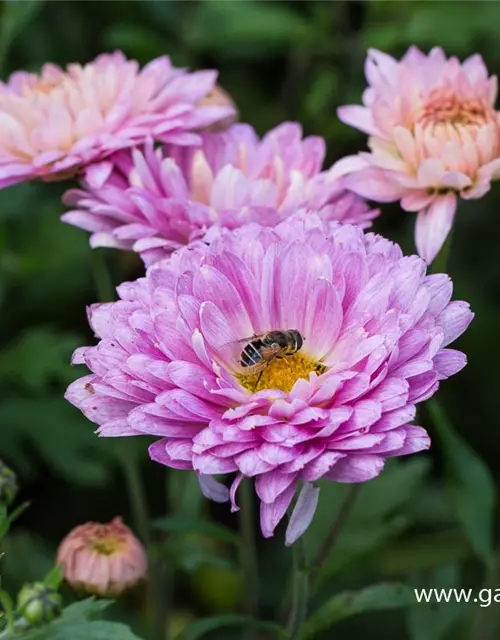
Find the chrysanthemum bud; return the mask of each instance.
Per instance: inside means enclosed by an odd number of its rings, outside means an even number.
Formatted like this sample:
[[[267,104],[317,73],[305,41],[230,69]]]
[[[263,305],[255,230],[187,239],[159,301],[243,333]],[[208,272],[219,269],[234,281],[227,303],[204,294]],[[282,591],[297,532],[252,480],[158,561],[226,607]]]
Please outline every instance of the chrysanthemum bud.
[[[18,596],[17,611],[28,622],[33,625],[48,623],[58,616],[61,610],[62,604],[62,599],[59,593],[54,588],[47,586],[42,582],[35,582],[37,583],[26,584],[20,591]]]
[[[62,566],[64,578],[72,588],[101,596],[117,596],[147,576],[147,560],[145,550],[140,542],[118,516],[107,524],[90,522],[75,528],[63,539],[58,551],[57,564]]]
[[[13,502],[18,490],[18,485],[15,473],[0,460],[0,506],[8,506]]]

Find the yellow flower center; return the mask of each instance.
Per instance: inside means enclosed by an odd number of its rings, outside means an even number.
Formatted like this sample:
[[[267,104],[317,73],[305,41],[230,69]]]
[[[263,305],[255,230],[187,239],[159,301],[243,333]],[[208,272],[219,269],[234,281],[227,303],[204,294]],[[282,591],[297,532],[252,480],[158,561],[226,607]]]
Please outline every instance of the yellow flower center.
[[[118,537],[114,536],[106,536],[108,537],[98,538],[92,541],[91,544],[92,549],[101,555],[112,555],[120,549],[121,545],[121,541]]]
[[[89,536],[88,542],[90,547],[100,555],[110,556],[119,551],[123,545],[123,534],[118,531],[113,531],[114,527],[111,523],[110,525],[97,525]]]
[[[253,367],[250,373],[242,373],[235,375],[242,386],[253,393],[265,389],[277,389],[286,392],[290,392],[296,381],[300,378],[308,379],[311,372],[320,375],[326,371],[327,367],[322,363],[310,358],[302,352],[298,352],[291,355],[272,359],[263,369],[257,370]]]

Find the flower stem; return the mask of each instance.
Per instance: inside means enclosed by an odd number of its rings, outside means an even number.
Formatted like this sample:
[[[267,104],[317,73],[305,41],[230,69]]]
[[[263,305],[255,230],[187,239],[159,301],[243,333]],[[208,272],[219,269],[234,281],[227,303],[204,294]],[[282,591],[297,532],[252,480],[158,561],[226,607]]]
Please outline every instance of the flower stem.
[[[311,572],[311,578],[315,579],[323,565],[328,558],[349,515],[352,508],[356,500],[362,485],[361,483],[354,483],[349,486],[349,488],[332,525],[317,553],[312,563]]]
[[[132,511],[135,528],[147,549],[151,550],[151,539],[149,510],[147,504],[147,497],[137,459],[127,442],[120,442],[118,452],[120,461],[125,478],[130,505]],[[153,627],[155,640],[164,640],[165,632],[168,610],[167,604],[162,582],[162,568],[158,563],[158,559],[150,557],[148,570],[149,574],[149,596],[152,606]]]
[[[133,515],[134,525],[138,533],[145,545],[149,545],[151,539],[149,525],[149,517],[146,494],[142,481],[140,469],[133,451],[129,448],[128,443],[120,442],[118,450],[121,465],[125,477],[130,505]]]
[[[8,593],[0,589],[0,604],[3,610],[3,614],[6,620],[6,629],[4,630],[5,636],[10,635],[14,630],[15,621],[14,618],[14,606],[12,601]]]
[[[239,513],[240,519],[241,542],[240,551],[240,562],[242,567],[246,596],[247,610],[249,615],[258,618],[259,610],[259,583],[256,539],[254,529],[254,505],[253,486],[250,479],[245,479],[240,488],[240,500],[241,508]],[[253,637],[253,632],[249,630],[244,637],[249,638]]]
[[[93,277],[97,295],[100,302],[107,302],[115,300],[115,291],[110,273],[103,254],[101,250],[97,249],[91,250],[91,256]]]
[[[129,502],[136,531],[150,553],[151,547],[150,519],[148,507],[147,496],[142,479],[140,467],[137,458],[127,442],[119,442],[117,453],[125,478]],[[156,559],[151,559],[148,570],[149,574],[148,591],[153,613],[153,639],[158,640],[164,640],[168,607],[163,589],[161,570]],[[115,300],[115,293],[111,276],[102,252],[94,249],[91,253],[93,276],[98,297],[101,302],[108,302]]]
[[[292,546],[293,559],[292,596],[292,606],[287,626],[287,638],[290,640],[300,640],[302,627],[306,617],[309,588],[309,570],[307,566],[305,550],[303,539],[299,538]]]

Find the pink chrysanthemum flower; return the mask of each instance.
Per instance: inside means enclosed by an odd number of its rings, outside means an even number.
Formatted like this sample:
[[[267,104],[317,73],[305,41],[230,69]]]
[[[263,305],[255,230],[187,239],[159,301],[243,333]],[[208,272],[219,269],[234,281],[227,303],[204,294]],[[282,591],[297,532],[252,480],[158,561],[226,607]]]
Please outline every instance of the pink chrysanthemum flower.
[[[203,71],[192,73],[173,67],[168,57],[157,58],[140,70],[137,61],[126,59],[122,52],[101,55],[85,66],[69,64],[66,71],[52,64],[45,64],[40,75],[23,72],[12,73],[7,83],[0,83],[0,187],[33,178],[48,180],[61,179],[73,174],[81,167],[100,159],[115,151],[141,143],[148,137],[175,144],[197,144],[200,138],[192,130],[203,128],[231,115],[234,111],[230,105],[201,105],[197,104],[214,88],[216,76],[215,71]]]
[[[115,517],[110,523],[105,524],[90,522],[76,527],[62,541],[58,550],[56,564],[62,567],[65,581],[73,588],[97,595],[109,597],[119,595],[145,578],[147,571],[147,560],[145,550],[141,543],[119,517]]]
[[[399,62],[387,54],[374,50],[369,51],[365,67],[366,75],[369,85],[363,96],[364,106],[345,106],[339,109],[339,119],[369,134],[370,152],[343,159],[336,166],[336,174],[352,173],[346,182],[351,189],[367,198],[382,202],[401,200],[402,209],[418,212],[415,235],[418,252],[429,263],[435,258],[451,229],[459,195],[465,199],[481,198],[490,188],[490,182],[500,177],[500,138],[499,115],[494,106],[497,93],[497,77],[489,77],[481,56],[475,55],[461,63],[454,57],[447,59],[441,48],[434,48],[428,56],[412,46]]]
[[[174,468],[198,472],[205,495],[223,501],[228,493],[210,474],[237,473],[229,495],[236,509],[236,489],[244,476],[253,477],[261,503],[261,526],[264,536],[271,536],[292,501],[299,482],[305,483],[287,533],[288,544],[294,541],[310,523],[318,496],[313,482],[323,477],[339,482],[362,482],[379,475],[387,457],[413,453],[430,447],[425,429],[412,425],[416,404],[432,396],[441,381],[459,371],[467,363],[463,353],[445,347],[465,330],[473,316],[466,302],[450,302],[452,285],[448,275],[425,275],[425,262],[417,256],[404,257],[397,245],[349,224],[325,223],[314,213],[301,213],[270,229],[253,223],[233,231],[219,230],[209,245],[199,241],[149,268],[146,277],[118,287],[119,301],[90,307],[90,324],[101,342],[75,351],[73,363],[85,363],[92,373],[71,384],[65,397],[98,425],[102,437],[147,434],[162,437],[150,447],[151,459]],[[293,331],[286,352],[263,340],[269,331]],[[267,366],[259,368],[259,353]]]
[[[171,146],[155,150],[150,142],[142,151],[137,149],[118,154],[108,161],[88,169],[82,190],[69,190],[64,199],[66,204],[76,208],[63,215],[63,220],[92,232],[91,243],[93,247],[105,245],[138,251],[148,265],[164,257],[177,248],[200,236],[212,225],[235,228],[252,221],[273,226],[301,207],[319,210],[324,218],[367,226],[378,212],[370,209],[363,199],[343,189],[342,181],[321,170],[325,149],[324,139],[317,137],[302,138],[302,130],[298,124],[286,123],[270,131],[261,141],[250,125],[236,124],[224,132],[204,134],[201,149]]]

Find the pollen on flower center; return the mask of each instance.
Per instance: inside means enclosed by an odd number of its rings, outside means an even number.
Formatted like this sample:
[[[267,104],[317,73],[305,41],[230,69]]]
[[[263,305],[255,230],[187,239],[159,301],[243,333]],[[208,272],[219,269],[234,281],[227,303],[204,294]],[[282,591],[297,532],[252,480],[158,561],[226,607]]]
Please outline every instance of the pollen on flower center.
[[[431,93],[424,107],[423,112],[419,120],[424,126],[431,124],[449,124],[461,126],[480,126],[488,122],[492,119],[490,111],[493,109],[482,101],[477,99],[462,99],[453,92],[438,90]]]
[[[108,524],[93,523],[86,525],[85,536],[87,546],[100,555],[109,556],[114,554],[121,550],[124,543],[124,526],[121,521],[116,520]]]
[[[250,373],[237,374],[236,377],[242,386],[254,393],[264,389],[277,389],[286,392],[290,392],[296,381],[300,378],[308,379],[310,373],[314,372],[320,376],[327,369],[325,365],[309,357],[302,352],[280,358],[275,358],[265,366],[263,370],[254,370]]]
[[[101,537],[91,541],[91,547],[97,552],[101,555],[112,555],[121,548],[121,540],[117,536],[111,535]]]

